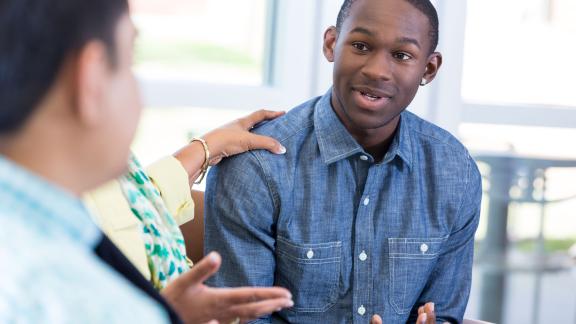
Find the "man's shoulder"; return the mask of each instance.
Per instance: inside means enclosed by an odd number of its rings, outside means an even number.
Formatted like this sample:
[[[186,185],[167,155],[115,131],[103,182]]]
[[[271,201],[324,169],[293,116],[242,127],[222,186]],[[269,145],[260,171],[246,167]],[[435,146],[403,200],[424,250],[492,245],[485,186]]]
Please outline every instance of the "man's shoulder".
[[[420,161],[427,161],[426,168],[430,168],[432,164],[434,169],[461,175],[455,178],[461,180],[465,183],[469,179],[476,179],[477,185],[480,185],[480,173],[477,166],[468,150],[454,135],[438,126],[419,117],[409,112],[404,112],[403,118],[406,120],[411,136],[412,146],[417,148],[417,154],[421,155]]]
[[[71,268],[83,266],[93,267],[85,262],[87,251],[90,247],[86,247],[82,242],[78,242],[63,229],[59,229],[56,224],[48,222],[35,222],[36,217],[31,217],[15,212],[11,213],[0,209],[0,264],[12,264],[9,268],[3,270],[17,269],[15,274],[27,280],[39,277],[26,278],[26,272],[38,273],[39,269],[50,270],[66,265]]]
[[[131,298],[144,299],[136,295],[133,288],[126,285],[125,281],[98,259],[89,246],[84,245],[73,238],[60,238],[43,234],[32,225],[8,220],[0,215],[0,226],[9,226],[9,231],[0,231],[0,294],[0,322],[22,319],[31,322],[70,322],[87,320],[102,321],[110,320],[110,314],[105,311],[121,302],[128,306],[142,306],[135,303]],[[132,318],[126,316],[127,310],[121,309],[112,318]],[[1,310],[6,305],[11,305],[6,313]],[[57,317],[59,311],[63,317]]]
[[[428,148],[443,150],[447,149],[451,151],[455,154],[461,155],[468,158],[469,154],[467,148],[452,134],[448,131],[430,122],[425,120],[410,112],[405,111],[402,116],[414,140],[417,141],[416,145],[421,147],[425,146]]]
[[[18,219],[19,215],[10,214],[0,211],[0,264],[11,265],[6,267],[1,267],[0,285],[6,288],[5,294],[19,296],[18,287],[33,286],[37,289],[60,282],[65,282],[65,275],[56,269],[60,269],[61,261],[65,263],[74,258],[74,254],[69,253],[70,246],[59,244],[57,240],[52,240],[43,235],[33,223],[25,223]]]
[[[26,222],[26,216],[19,213],[0,207],[0,259],[4,256],[2,253],[9,249],[16,248],[19,250],[24,250],[35,243],[35,241],[39,240],[43,233],[37,231],[37,228],[33,222]]]
[[[283,161],[293,156],[292,152],[297,152],[299,147],[303,141],[314,134],[314,114],[316,105],[321,97],[316,97],[291,109],[284,115],[280,117],[262,124],[252,131],[256,134],[272,137],[277,140],[287,149],[287,153],[283,155],[277,155],[265,150],[255,150],[244,153],[225,159],[213,169],[229,168],[238,169],[248,172],[254,164],[262,162],[271,163],[278,162],[281,166]]]
[[[313,127],[314,121],[314,115],[315,107],[321,97],[315,97],[291,109],[284,115],[278,118],[268,122],[254,129],[254,133],[273,137],[280,141],[289,143],[291,138],[297,135],[308,132],[309,129]]]

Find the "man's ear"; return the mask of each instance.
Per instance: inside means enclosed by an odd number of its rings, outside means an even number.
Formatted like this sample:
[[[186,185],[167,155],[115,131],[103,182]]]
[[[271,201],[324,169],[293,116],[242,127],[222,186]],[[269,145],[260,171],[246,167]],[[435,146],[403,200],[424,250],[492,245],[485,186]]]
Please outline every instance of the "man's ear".
[[[104,113],[102,108],[105,107],[106,93],[106,82],[111,69],[105,44],[101,41],[93,40],[88,43],[81,49],[76,58],[74,81],[75,85],[75,89],[73,106],[75,110],[75,114],[80,122],[90,127],[99,123]]]
[[[430,54],[423,77],[423,78],[426,82],[425,81],[426,84],[430,83],[434,79],[437,74],[439,69],[442,64],[442,57],[441,53],[437,52],[433,52],[435,53]]]
[[[337,32],[336,27],[332,26],[326,30],[324,34],[323,51],[324,55],[329,62],[334,62],[334,54],[337,38]]]

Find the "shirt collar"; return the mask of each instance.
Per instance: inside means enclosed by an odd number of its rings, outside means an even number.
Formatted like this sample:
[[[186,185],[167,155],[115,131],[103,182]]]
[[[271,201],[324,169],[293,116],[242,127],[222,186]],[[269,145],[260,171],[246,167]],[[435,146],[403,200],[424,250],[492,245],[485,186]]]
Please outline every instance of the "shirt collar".
[[[314,117],[314,121],[320,152],[324,162],[328,164],[347,158],[356,154],[364,154],[369,156],[350,134],[337,116],[332,107],[331,102],[332,88],[325,95],[320,98],[315,108]],[[409,127],[411,115],[407,112],[403,112],[401,115],[398,129],[390,147],[382,162],[387,163],[391,161],[398,155],[410,168],[412,161],[412,148]]]
[[[79,198],[21,167],[0,155],[0,205],[10,210],[17,211],[27,217],[23,222],[32,223],[48,224],[62,230],[74,240],[79,241],[89,246],[94,246],[101,237],[101,232],[92,221],[87,211]]]
[[[331,98],[332,90],[330,89],[325,95],[321,97],[315,108],[314,117],[314,121],[315,129],[321,155],[325,163],[328,164],[347,158],[355,154],[363,152],[362,148],[349,133],[337,116],[333,110],[331,103]]]
[[[399,122],[397,130],[389,149],[384,158],[382,163],[387,163],[391,161],[396,157],[401,158],[408,167],[411,168],[413,159],[412,148],[412,141],[410,127],[410,122],[413,116],[410,112],[405,111],[401,113]]]

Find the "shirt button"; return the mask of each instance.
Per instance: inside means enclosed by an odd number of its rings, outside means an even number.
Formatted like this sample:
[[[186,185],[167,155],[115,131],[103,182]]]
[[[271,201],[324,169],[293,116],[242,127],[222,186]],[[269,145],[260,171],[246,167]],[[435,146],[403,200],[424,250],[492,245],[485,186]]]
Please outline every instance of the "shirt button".
[[[360,255],[359,254],[359,258],[361,261],[365,261],[367,258],[367,253],[366,255],[365,251],[362,251]]]
[[[314,255],[314,254],[313,250],[310,249],[307,253],[306,255],[308,259],[312,259]]]
[[[358,309],[358,311],[357,309],[359,315],[363,316],[366,312],[366,310],[364,306],[362,304]]]
[[[364,199],[363,204],[366,206],[369,204],[370,200],[368,197]]]
[[[360,158],[362,161],[367,161],[368,159],[369,158],[365,155],[361,155]]]
[[[429,248],[427,244],[424,243],[420,245],[420,250],[422,253],[426,253],[427,252]]]

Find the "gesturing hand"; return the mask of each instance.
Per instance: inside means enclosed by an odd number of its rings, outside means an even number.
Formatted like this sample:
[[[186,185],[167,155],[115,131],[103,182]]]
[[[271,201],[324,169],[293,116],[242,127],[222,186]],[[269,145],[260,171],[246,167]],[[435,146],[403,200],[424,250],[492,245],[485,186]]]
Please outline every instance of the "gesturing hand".
[[[434,310],[434,303],[429,302],[423,306],[419,307],[418,312],[418,316],[416,324],[436,324],[436,316]],[[382,318],[376,314],[370,319],[370,324],[382,324]]]
[[[228,323],[238,318],[242,321],[252,320],[293,305],[290,294],[286,289],[277,287],[263,288],[252,287],[232,288],[213,288],[206,286],[203,282],[216,272],[221,264],[221,258],[217,253],[213,252],[196,264],[193,268],[171,283],[161,292],[164,297],[175,310],[185,323],[203,323],[214,321],[221,323]]]

